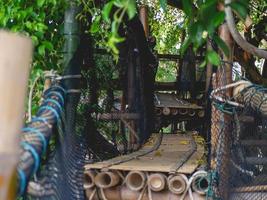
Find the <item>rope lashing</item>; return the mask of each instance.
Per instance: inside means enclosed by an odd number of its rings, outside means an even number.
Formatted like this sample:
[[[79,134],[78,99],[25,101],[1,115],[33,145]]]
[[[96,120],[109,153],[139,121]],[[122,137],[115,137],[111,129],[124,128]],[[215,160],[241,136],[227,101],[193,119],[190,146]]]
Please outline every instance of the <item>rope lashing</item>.
[[[40,139],[43,145],[42,146],[42,153],[43,155],[46,151],[47,145],[47,141],[45,137],[37,128],[27,127],[25,128],[23,128],[22,131],[27,133],[36,134]]]
[[[39,155],[34,147],[30,144],[26,142],[21,142],[20,144],[23,149],[30,152],[31,153],[33,158],[34,158],[34,162],[33,173],[35,174],[38,170],[40,162],[40,158]]]
[[[33,174],[37,172],[40,166],[41,156],[45,154],[49,143],[49,140],[52,134],[52,127],[61,122],[64,117],[64,109],[65,97],[67,93],[63,87],[59,85],[55,85],[50,88],[44,93],[44,100],[41,106],[38,110],[36,115],[22,130],[22,138],[20,143],[21,147],[21,159],[19,163],[18,162],[17,172],[19,184],[18,191],[19,196],[23,195],[26,190],[28,182]]]
[[[23,170],[19,169],[17,169],[17,173],[19,177],[20,185],[18,193],[19,196],[23,195],[24,192],[26,188],[27,182],[26,176]]]
[[[56,91],[50,91],[44,94],[44,98],[48,98],[49,96],[53,96],[57,97],[61,100],[61,104],[64,105],[64,98],[62,94],[60,92]]]
[[[61,105],[55,100],[51,98],[49,98],[45,100],[44,103],[44,104],[47,103],[54,103],[60,111],[61,112],[63,112],[63,109]]]
[[[48,110],[52,112],[56,118],[57,121],[61,120],[60,119],[60,115],[56,109],[53,107],[48,105],[46,106],[41,106],[40,109],[39,109],[37,114],[39,114],[40,112],[40,115],[43,111],[47,111]]]

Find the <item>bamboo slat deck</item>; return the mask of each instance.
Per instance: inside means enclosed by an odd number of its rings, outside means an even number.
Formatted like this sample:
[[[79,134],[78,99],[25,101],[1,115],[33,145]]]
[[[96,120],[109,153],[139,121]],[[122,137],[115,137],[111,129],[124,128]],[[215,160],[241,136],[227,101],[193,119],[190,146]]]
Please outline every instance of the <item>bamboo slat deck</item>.
[[[204,108],[195,104],[192,104],[186,101],[179,99],[178,98],[175,94],[165,93],[155,93],[155,106],[160,108],[162,107],[177,108],[181,108],[198,109],[202,109]]]
[[[127,155],[114,158],[103,162],[99,162],[91,164],[85,166],[86,169],[109,169],[127,171],[134,170],[156,172],[170,172],[177,163],[192,147],[192,137],[187,135],[169,134],[164,134],[160,147],[156,150],[150,153],[132,160],[118,164],[110,166],[110,164],[124,159],[128,157],[134,156],[141,151],[144,152],[153,147],[154,143],[150,141],[146,144],[138,151]],[[197,149],[181,167],[177,171],[177,173],[192,174],[196,169],[199,165],[199,162],[202,158],[204,154],[204,148],[201,144],[197,144]]]

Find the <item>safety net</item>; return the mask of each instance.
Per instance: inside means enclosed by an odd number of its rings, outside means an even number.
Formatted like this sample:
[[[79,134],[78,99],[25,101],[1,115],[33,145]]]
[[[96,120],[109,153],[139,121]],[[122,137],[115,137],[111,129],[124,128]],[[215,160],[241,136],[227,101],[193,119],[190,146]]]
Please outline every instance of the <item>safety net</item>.
[[[210,189],[207,196],[213,199],[228,199],[235,200],[248,199],[259,200],[267,198],[266,187],[267,183],[266,158],[267,148],[266,143],[267,139],[266,124],[266,109],[267,91],[264,87],[253,84],[245,79],[240,74],[231,63],[224,63],[218,70],[216,75],[213,78],[213,90],[211,94],[212,102],[211,132],[210,139],[210,180]],[[233,97],[229,97],[233,94]]]

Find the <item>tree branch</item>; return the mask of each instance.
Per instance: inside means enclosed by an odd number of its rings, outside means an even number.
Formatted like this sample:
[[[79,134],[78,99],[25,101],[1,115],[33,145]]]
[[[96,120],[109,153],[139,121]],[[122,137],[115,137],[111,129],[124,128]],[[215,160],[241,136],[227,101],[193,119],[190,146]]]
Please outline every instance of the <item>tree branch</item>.
[[[227,24],[231,33],[232,36],[236,42],[241,48],[250,53],[258,57],[267,59],[267,51],[258,48],[252,45],[245,40],[240,34],[237,30],[236,27],[231,7],[229,5],[231,2],[231,0],[225,0],[225,5],[228,5],[226,6],[225,7],[225,11]]]

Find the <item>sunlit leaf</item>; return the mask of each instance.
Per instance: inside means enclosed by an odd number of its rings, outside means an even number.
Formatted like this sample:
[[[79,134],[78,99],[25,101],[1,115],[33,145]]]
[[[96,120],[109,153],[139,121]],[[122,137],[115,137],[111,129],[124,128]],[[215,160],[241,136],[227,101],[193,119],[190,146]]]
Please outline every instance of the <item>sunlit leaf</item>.
[[[110,3],[105,4],[105,5],[102,12],[103,18],[106,22],[109,22],[109,17],[111,10],[113,6],[113,1],[108,2]]]
[[[40,45],[38,48],[38,53],[42,56],[46,55],[45,54],[45,45]]]
[[[136,4],[134,0],[129,0],[129,2],[127,8],[127,12],[129,19],[131,19],[135,16],[136,12]]]
[[[46,0],[37,0],[37,3],[38,7],[42,7],[44,5],[45,1]]]
[[[93,33],[94,33],[98,32],[100,28],[100,24],[101,16],[97,16],[95,20],[93,22],[90,28],[90,32]]]
[[[220,64],[220,58],[218,54],[214,51],[208,51],[206,55],[206,57],[208,61],[209,62],[214,65],[217,66],[221,65]]]
[[[54,49],[54,47],[52,43],[48,41],[44,41],[42,44],[44,45],[46,49],[50,50],[50,51]]]

